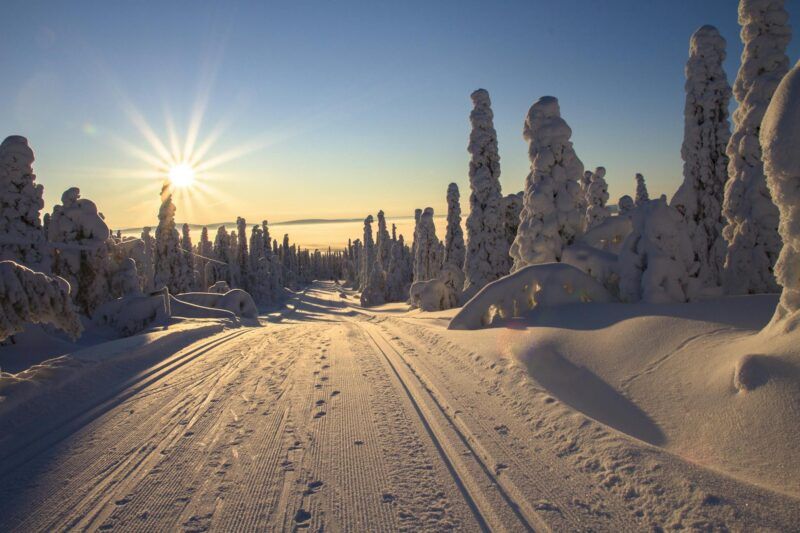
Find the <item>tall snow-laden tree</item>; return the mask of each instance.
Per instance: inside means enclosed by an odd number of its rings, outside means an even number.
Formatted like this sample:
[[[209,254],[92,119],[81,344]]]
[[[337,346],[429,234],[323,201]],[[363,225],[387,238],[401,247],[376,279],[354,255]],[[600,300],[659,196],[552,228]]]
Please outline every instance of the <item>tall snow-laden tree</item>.
[[[772,202],[764,174],[759,133],[763,116],[778,84],[788,70],[789,62],[785,51],[792,35],[783,0],[741,0],[739,6],[739,22],[742,26],[741,37],[744,44],[740,67],[732,90],[740,106],[733,113],[734,130],[727,147],[727,154],[730,159],[724,197],[723,212],[727,223],[722,232],[728,244],[723,280],[726,291],[733,294],[775,292],[779,290],[772,271],[782,244],[778,233],[779,211]]]
[[[572,131],[560,115],[558,99],[546,95],[532,105],[525,119],[523,136],[529,143],[529,155],[531,170],[527,177],[519,228],[510,252],[514,260],[514,271],[532,264],[560,261],[562,249],[570,245],[582,233],[583,215],[581,208],[579,179],[584,172],[583,165],[575,154],[570,138]]]
[[[190,234],[190,228],[187,222],[182,225],[181,244],[181,248],[183,253],[184,261],[189,272],[192,276],[192,282],[189,290],[195,290],[198,286],[198,275],[195,270],[195,259],[193,246]]]
[[[198,272],[198,283],[200,291],[206,291],[211,284],[209,282],[209,274],[212,269],[209,259],[211,259],[213,254],[213,247],[208,234],[208,229],[204,226],[201,231],[201,235],[200,240],[197,246],[198,255],[195,259],[195,267]]]
[[[388,231],[385,216],[383,211],[380,209],[377,215],[378,228],[377,226],[376,245],[376,259],[382,270],[388,269],[389,258],[391,246],[391,242],[390,235]]]
[[[640,173],[636,173],[635,176],[636,185],[635,198],[635,204],[637,207],[649,201],[649,195],[646,184],[644,176]]]
[[[48,239],[53,245],[54,250],[53,263],[53,272],[67,280],[72,287],[71,295],[79,310],[86,316],[90,316],[98,306],[110,299],[110,279],[112,272],[109,246],[110,230],[99,214],[96,206],[92,201],[80,197],[79,188],[73,187],[65,191],[61,198],[62,204],[55,206],[48,227]]]
[[[471,94],[473,109],[470,115],[470,120],[472,128],[468,148],[470,156],[469,168],[470,190],[470,212],[466,221],[467,245],[464,267],[465,280],[464,297],[468,299],[480,290],[485,285],[507,274],[510,267],[510,263],[505,235],[500,178],[500,159],[489,94],[485,89],[478,89]]]
[[[364,219],[363,236],[363,248],[361,257],[360,276],[359,290],[363,291],[366,287],[369,281],[375,262],[375,249],[372,231],[372,224],[374,220],[371,214]]]
[[[408,266],[404,256],[404,250],[405,246],[402,234],[400,237],[393,242],[390,253],[389,266],[386,275],[386,292],[388,301],[405,301],[408,297],[408,289],[412,278],[411,274],[408,270]]]
[[[0,260],[11,260],[38,270],[49,271],[49,255],[46,249],[45,235],[42,229],[40,213],[43,207],[43,185],[35,183],[36,178],[32,168],[34,156],[26,138],[21,136],[9,136],[0,145]]]
[[[142,231],[141,238],[143,242],[143,260],[142,264],[139,268],[142,279],[142,290],[147,293],[155,289],[154,283],[155,267],[155,240],[151,233],[151,227],[144,227]]]
[[[439,250],[440,244],[435,232],[434,215],[434,210],[430,207],[426,207],[421,215],[417,231],[417,245],[415,250],[414,267],[415,276],[414,281],[426,281],[435,278],[438,274],[441,268],[441,263],[439,255]]]
[[[694,274],[703,288],[721,286],[726,250],[726,244],[722,235],[723,226],[722,205],[728,169],[728,158],[725,152],[730,136],[730,127],[728,119],[728,108],[731,92],[723,66],[726,42],[715,27],[706,25],[698,29],[690,39],[689,58],[686,67],[686,98],[684,112],[684,137],[681,152],[683,160],[683,182],[669,203],[680,212],[687,224],[698,268]]]
[[[772,323],[780,323],[783,330],[794,330],[800,323],[800,61],[783,79],[775,92],[761,125],[760,140],[763,151],[763,161],[771,196],[775,201],[780,214],[779,230],[783,245],[774,270],[777,281],[783,288]]]
[[[175,206],[172,200],[172,194],[168,182],[162,185],[161,198],[162,202],[159,211],[159,223],[157,227],[155,236],[154,279],[155,287],[160,288],[166,286],[172,295],[189,291],[191,284],[190,276],[181,250],[178,231],[175,222]]]
[[[465,253],[465,247],[461,222],[461,214],[459,189],[456,183],[450,183],[447,190],[447,223],[445,239],[445,253],[444,262],[457,266],[460,270],[464,267]]]
[[[237,217],[237,233],[239,237],[237,245],[237,256],[236,256],[240,281],[240,287],[248,291],[249,287],[248,284],[250,280],[249,265],[249,259],[247,237],[247,231],[246,220],[241,217]]]
[[[504,217],[504,224],[506,239],[509,251],[516,237],[520,221],[520,217],[523,206],[523,201],[524,191],[504,196],[502,202]],[[508,260],[511,260],[510,255]]]
[[[254,225],[251,232],[249,254],[249,267],[248,271],[250,275],[249,286],[249,291],[254,300],[258,303],[264,303],[269,302],[272,297],[272,288],[270,276],[270,269],[269,258],[265,250],[265,240],[263,237],[263,230],[258,225]]]
[[[628,195],[624,195],[620,197],[617,204],[620,215],[625,215],[632,211],[635,207],[634,200]]]
[[[586,221],[585,226],[587,230],[601,223],[610,216],[610,211],[606,206],[609,196],[607,183],[604,178],[607,170],[603,167],[597,167],[594,171],[590,173],[590,182],[586,190]]]

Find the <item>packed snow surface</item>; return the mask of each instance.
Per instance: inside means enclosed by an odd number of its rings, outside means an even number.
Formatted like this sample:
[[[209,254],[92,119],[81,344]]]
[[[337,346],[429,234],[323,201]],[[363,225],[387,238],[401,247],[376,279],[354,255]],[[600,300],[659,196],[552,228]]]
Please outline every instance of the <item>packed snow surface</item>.
[[[447,330],[456,310],[422,314],[399,302],[365,310],[354,303],[357,294],[328,281],[294,295],[285,314],[267,316],[261,327],[223,329],[224,322],[189,321],[82,350],[19,374],[0,374],[0,412],[0,530],[120,529],[175,530],[484,530],[627,531],[666,529],[792,531],[800,521],[798,474],[798,366],[790,357],[797,339],[764,338],[757,331],[769,320],[777,300],[771,296],[750,296],[687,304],[570,303],[538,306],[501,326],[473,331]]]

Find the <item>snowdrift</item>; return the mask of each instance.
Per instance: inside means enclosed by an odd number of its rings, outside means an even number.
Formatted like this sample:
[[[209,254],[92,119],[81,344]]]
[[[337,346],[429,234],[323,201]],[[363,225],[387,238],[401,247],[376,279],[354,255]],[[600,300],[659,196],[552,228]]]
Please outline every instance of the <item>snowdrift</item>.
[[[601,284],[587,274],[573,266],[561,263],[545,263],[525,267],[509,275],[488,284],[463,306],[450,322],[449,329],[477,329],[492,324],[498,319],[507,319],[519,316],[523,313],[537,306],[554,306],[578,302],[611,302],[614,298]]]
[[[254,319],[258,319],[258,309],[252,298],[247,292],[240,289],[233,289],[223,294],[211,292],[204,293],[200,292],[181,293],[174,297],[182,302],[194,305],[195,307],[216,309],[229,311],[238,317]]]

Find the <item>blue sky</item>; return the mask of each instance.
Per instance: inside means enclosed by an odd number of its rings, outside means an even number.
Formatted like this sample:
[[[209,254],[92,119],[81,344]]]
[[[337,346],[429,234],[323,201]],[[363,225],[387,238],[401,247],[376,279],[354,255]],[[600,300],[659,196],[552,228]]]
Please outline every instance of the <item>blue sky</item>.
[[[149,166],[119,146],[119,138],[154,153],[131,119],[129,111],[135,108],[160,138],[166,139],[165,113],[170,113],[182,137],[200,95],[207,95],[199,136],[201,142],[221,123],[222,133],[205,158],[239,152],[210,172],[207,193],[178,202],[178,219],[205,224],[242,215],[254,220],[361,216],[381,208],[391,215],[411,214],[416,206],[444,209],[446,185],[453,180],[461,185],[464,209],[468,192],[466,144],[469,132],[470,91],[482,86],[491,93],[499,139],[504,193],[521,190],[528,166],[526,145],[520,136],[526,109],[541,95],[557,95],[579,156],[587,167],[606,165],[612,199],[633,192],[633,173],[643,172],[653,194],[672,193],[680,181],[684,69],[690,34],[703,23],[716,25],[728,42],[727,74],[732,84],[741,54],[735,1],[529,1],[523,2],[13,2],[4,8],[7,22],[1,35],[0,113],[6,134],[26,134],[37,155],[36,174],[45,187],[48,210],[68,186],[79,185],[84,196],[95,200],[114,227],[151,224],[157,213],[159,179],[135,177]],[[786,1],[794,27],[800,26],[800,0]],[[798,59],[797,39],[788,48],[791,61]]]

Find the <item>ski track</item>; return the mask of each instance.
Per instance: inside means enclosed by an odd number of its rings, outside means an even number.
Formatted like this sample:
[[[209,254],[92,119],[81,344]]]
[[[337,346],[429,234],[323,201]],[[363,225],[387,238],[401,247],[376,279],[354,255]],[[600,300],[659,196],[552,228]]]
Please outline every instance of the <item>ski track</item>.
[[[553,409],[558,401],[523,378],[511,361],[491,362],[445,339],[422,321],[371,314],[342,301],[332,284],[317,284],[299,296],[291,313],[260,328],[224,332],[191,345],[125,382],[109,396],[16,449],[0,450],[0,531],[434,531],[641,531],[671,525],[701,529],[742,529],[740,511],[726,504],[700,505],[697,498],[708,498],[704,477],[652,447],[626,437],[578,413]],[[727,479],[734,500],[771,530],[787,524],[769,516],[769,494],[747,491]],[[679,472],[673,478],[663,474],[665,463]],[[525,398],[510,384],[526,382]],[[675,477],[689,479],[678,489]]]

